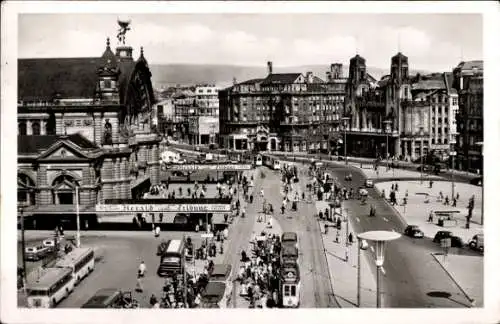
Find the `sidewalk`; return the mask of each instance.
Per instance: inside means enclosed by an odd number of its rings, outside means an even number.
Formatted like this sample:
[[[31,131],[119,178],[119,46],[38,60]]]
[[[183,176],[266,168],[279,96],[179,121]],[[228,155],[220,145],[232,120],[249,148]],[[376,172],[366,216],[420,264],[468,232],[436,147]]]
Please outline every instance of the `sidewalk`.
[[[399,187],[397,194],[397,200],[399,205],[394,206],[395,210],[405,219],[408,224],[414,225],[418,225],[424,233],[426,237],[433,238],[438,230],[449,230],[463,239],[466,244],[474,235],[482,232],[483,226],[480,225],[482,209],[482,187],[478,187],[473,185],[462,183],[455,183],[455,196],[458,192],[460,196],[457,202],[457,207],[451,207],[451,200],[450,205],[446,206],[441,202],[436,201],[441,191],[446,198],[446,195],[451,196],[451,182],[445,181],[435,181],[432,188],[429,188],[429,181],[424,181],[421,185],[419,180],[414,181],[391,181],[376,183],[375,186],[379,191],[385,190],[387,198],[391,189],[391,185],[397,183]],[[457,221],[456,226],[446,228],[437,225],[438,217],[434,217],[433,223],[426,222],[431,210],[435,211],[459,211],[453,216]],[[469,230],[465,228],[468,200],[473,194],[475,197],[475,207],[473,211]],[[408,202],[406,206],[402,206],[402,200],[408,189]],[[429,202],[425,204],[426,198],[427,193]]]
[[[361,163],[350,163],[350,165],[355,167],[361,170],[367,178],[372,179],[401,178],[420,178],[421,174],[420,172],[394,168],[388,170],[384,164],[378,166],[378,172],[374,170],[373,164]],[[441,179],[443,178],[435,175],[430,175],[424,172],[423,177],[424,181],[430,179]]]
[[[484,284],[483,276],[484,270],[484,266],[483,257],[477,256],[469,256],[450,254],[445,257],[439,254],[432,254],[435,259],[459,288],[467,297],[473,307],[482,307],[484,304],[483,290]]]
[[[346,244],[347,239],[346,234],[347,227],[345,222],[342,222],[342,227],[339,233],[339,243],[336,243],[336,236],[337,230],[329,226],[328,234],[324,234],[325,223],[334,224],[317,218],[321,228],[322,237],[333,287],[335,297],[339,305],[344,308],[358,307],[357,302],[357,281],[358,259],[358,243],[356,239],[346,250]],[[370,268],[369,261],[367,254],[370,249],[365,250],[361,250],[361,307],[368,308],[376,306],[376,282],[375,277]],[[328,204],[324,201],[316,201],[316,207],[318,211],[324,211]],[[349,231],[356,235],[353,227],[349,225]],[[382,306],[384,303],[384,299],[382,294]],[[346,263],[346,251],[348,258]]]

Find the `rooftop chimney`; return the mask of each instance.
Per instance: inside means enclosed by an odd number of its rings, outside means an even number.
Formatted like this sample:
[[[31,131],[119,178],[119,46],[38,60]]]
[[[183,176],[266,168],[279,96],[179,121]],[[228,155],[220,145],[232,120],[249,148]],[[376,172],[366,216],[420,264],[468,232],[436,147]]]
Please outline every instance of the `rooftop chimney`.
[[[313,73],[310,71],[309,70],[306,74],[306,78],[308,83],[313,83]]]
[[[268,61],[267,64],[268,70],[268,74],[272,74],[273,72],[273,70],[272,61]]]

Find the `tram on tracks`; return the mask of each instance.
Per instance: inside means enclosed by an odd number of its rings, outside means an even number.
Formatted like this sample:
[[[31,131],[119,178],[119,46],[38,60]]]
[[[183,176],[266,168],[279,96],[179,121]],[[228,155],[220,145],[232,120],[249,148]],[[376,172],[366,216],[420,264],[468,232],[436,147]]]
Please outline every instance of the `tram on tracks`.
[[[280,170],[281,168],[281,164],[278,158],[266,155],[263,155],[262,159],[264,165],[272,169],[273,170]]]
[[[286,262],[281,265],[280,274],[280,283],[279,285],[280,289],[279,296],[280,300],[280,304],[285,308],[298,308],[300,305],[300,289],[301,285],[300,278],[299,267],[296,262]]]

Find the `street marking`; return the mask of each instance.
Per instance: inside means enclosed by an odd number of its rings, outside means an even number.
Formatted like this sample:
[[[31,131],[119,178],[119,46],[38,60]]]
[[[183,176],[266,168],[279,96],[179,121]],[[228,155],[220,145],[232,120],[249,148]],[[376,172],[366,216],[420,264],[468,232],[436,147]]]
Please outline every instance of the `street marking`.
[[[382,267],[380,268],[382,273],[385,275],[386,273],[384,268]]]
[[[384,217],[383,216],[384,221],[388,222],[388,219]]]
[[[359,217],[356,217],[356,221],[359,222],[360,222],[360,221]]]
[[[373,246],[370,246],[370,250],[373,252],[375,252]]]

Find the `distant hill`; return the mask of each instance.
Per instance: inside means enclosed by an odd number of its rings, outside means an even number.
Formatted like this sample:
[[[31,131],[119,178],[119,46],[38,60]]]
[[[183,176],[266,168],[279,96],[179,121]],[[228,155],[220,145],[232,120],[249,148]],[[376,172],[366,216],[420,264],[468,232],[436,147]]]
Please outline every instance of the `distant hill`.
[[[154,87],[166,86],[202,84],[215,84],[221,87],[230,86],[234,77],[239,82],[255,78],[264,78],[267,74],[267,68],[264,64],[262,67],[250,66],[220,65],[202,64],[150,64],[150,69],[152,73],[152,79]],[[273,72],[278,73],[286,73],[295,72],[304,73],[311,71],[316,76],[324,80],[326,77],[326,72],[329,71],[329,65],[307,65],[303,66],[282,67],[278,66],[273,67]],[[388,74],[390,70],[374,67],[367,67],[367,72],[378,80],[384,75]],[[344,75],[347,76],[348,72],[348,65],[344,63]],[[411,74],[419,73],[424,74],[428,72],[424,71],[418,71],[414,70]]]

